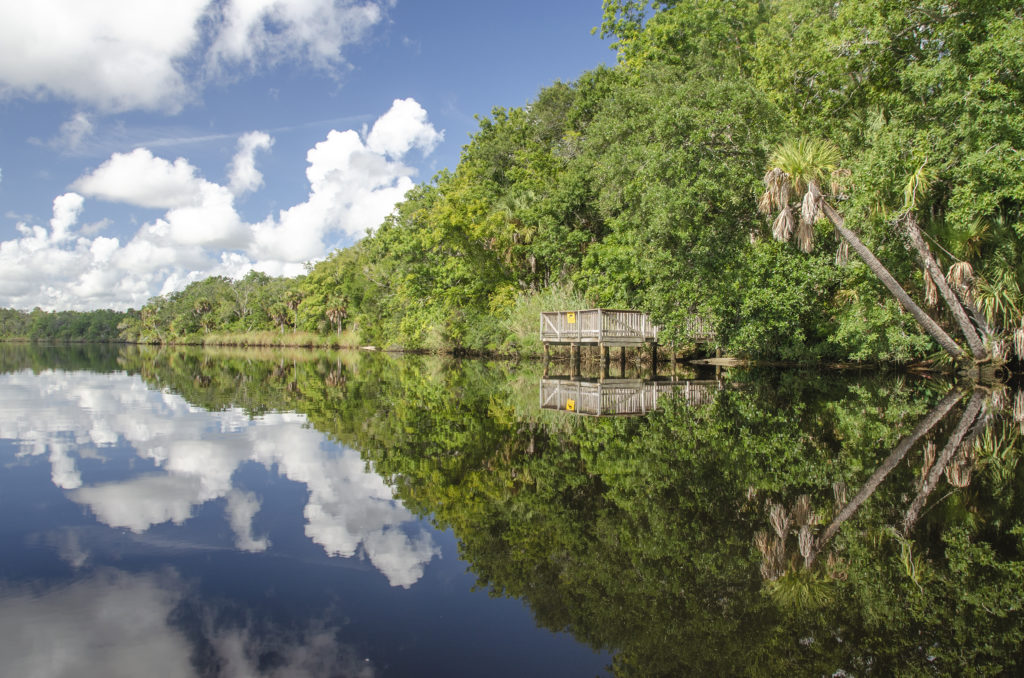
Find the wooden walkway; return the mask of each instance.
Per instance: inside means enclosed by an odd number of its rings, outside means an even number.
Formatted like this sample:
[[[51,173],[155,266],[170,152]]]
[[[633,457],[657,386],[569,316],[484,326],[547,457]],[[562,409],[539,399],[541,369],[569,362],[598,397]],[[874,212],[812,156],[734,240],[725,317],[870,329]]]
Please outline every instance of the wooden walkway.
[[[606,379],[599,382],[583,381],[575,379],[541,379],[540,384],[540,409],[564,411],[590,416],[619,416],[642,415],[657,409],[659,398],[677,393],[691,406],[699,406],[711,403],[722,386],[722,382],[715,380],[662,381],[648,381],[636,379]]]

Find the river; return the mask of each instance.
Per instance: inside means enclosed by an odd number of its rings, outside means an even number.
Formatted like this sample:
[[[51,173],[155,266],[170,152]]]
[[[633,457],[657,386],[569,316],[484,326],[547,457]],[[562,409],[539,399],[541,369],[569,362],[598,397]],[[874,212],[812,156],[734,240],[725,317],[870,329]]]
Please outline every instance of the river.
[[[127,346],[0,344],[0,674],[15,676],[361,676],[1001,675],[1024,671],[1024,470],[1020,465],[1024,395],[1010,387],[976,390],[948,380],[903,374],[739,369],[699,372],[685,367],[655,380],[633,372],[571,380],[535,364],[296,350],[185,350]]]

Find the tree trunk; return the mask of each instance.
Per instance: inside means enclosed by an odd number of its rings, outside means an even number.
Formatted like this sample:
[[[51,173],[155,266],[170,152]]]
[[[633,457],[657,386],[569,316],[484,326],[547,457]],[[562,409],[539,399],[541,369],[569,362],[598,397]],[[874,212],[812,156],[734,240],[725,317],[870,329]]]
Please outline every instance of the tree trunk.
[[[821,207],[825,214],[832,222],[836,229],[901,305],[916,319],[921,327],[954,359],[962,358],[964,353],[948,334],[929,316],[918,306],[878,259],[863,243],[855,233],[845,226],[845,220],[828,202],[824,200],[817,185],[810,183],[810,189],[816,198],[820,200]]]
[[[991,358],[974,326],[956,295],[949,285],[942,270],[924,239],[914,214],[909,212],[904,222],[910,241],[946,303],[959,326],[971,350],[976,362],[986,362]]]
[[[933,465],[919,491],[910,505],[904,518],[903,529],[904,536],[908,536],[914,528],[927,499],[938,483],[943,471],[962,444],[970,444],[973,435],[967,441],[965,438],[971,426],[980,413],[984,398],[980,389],[976,389],[956,428],[949,438],[939,457]]]
[[[916,442],[939,423],[961,399],[963,394],[956,389],[948,395],[926,415],[909,435],[903,438],[894,450],[877,468],[853,498],[840,509],[831,523],[814,543],[814,547],[806,560],[806,566],[810,567],[823,548],[834,536],[842,525],[853,515],[863,502],[873,494],[892,470],[896,467]]]

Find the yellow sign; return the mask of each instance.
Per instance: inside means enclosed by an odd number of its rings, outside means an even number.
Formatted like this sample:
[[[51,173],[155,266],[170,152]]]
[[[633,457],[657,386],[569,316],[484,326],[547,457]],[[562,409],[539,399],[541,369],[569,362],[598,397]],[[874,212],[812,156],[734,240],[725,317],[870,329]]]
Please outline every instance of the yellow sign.
[[[572,399],[567,399],[565,409],[568,411],[575,411],[575,401]]]
[[[571,312],[567,313],[567,323],[570,324],[575,324],[576,322],[576,315],[574,312]]]

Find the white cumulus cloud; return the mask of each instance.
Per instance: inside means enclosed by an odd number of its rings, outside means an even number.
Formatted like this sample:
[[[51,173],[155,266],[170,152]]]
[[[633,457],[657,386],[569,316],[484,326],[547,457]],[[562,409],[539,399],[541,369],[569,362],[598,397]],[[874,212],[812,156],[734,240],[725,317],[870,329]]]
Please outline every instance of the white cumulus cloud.
[[[195,205],[205,184],[209,183],[197,176],[197,170],[184,159],[179,157],[173,162],[155,156],[146,148],[138,148],[128,153],[116,153],[94,171],[78,179],[73,187],[87,196],[144,207],[167,209]]]
[[[75,0],[36,0],[29,3],[0,3],[0,82],[6,94],[36,96],[47,94],[88,104],[105,111],[148,109],[179,110],[188,96],[188,86],[177,64],[196,46],[199,36],[198,22],[209,0],[179,0],[175,2],[144,2],[137,0],[102,0],[98,2],[82,2]]]
[[[198,96],[200,88],[214,76],[231,75],[241,66],[250,71],[284,60],[305,61],[318,68],[331,69],[344,64],[342,49],[365,38],[367,31],[384,19],[383,3],[367,0],[157,0],[36,0],[26,3],[0,3],[0,95],[34,97],[52,96],[85,104],[103,112],[145,110],[175,113]]]
[[[255,167],[255,154],[257,150],[269,150],[272,146],[274,140],[266,132],[254,131],[243,135],[238,141],[238,150],[231,163],[229,174],[229,184],[231,192],[236,195],[258,189],[263,183],[263,174]]]
[[[394,157],[400,157],[413,148],[418,148],[425,153],[431,152],[443,139],[443,133],[439,132],[429,123],[427,111],[413,98],[395,99],[390,110],[378,119],[373,126],[367,138],[367,147],[374,152]]]
[[[66,193],[54,199],[53,204],[53,217],[50,221],[52,231],[51,238],[53,242],[62,242],[70,238],[70,228],[76,223],[84,203],[84,199],[81,195],[74,193]]]
[[[378,226],[412,187],[416,170],[402,160],[412,149],[428,154],[444,136],[430,124],[425,110],[413,99],[398,99],[364,137],[354,130],[332,130],[306,154],[309,188],[307,200],[248,224],[237,212],[235,197],[260,187],[264,178],[256,166],[256,152],[270,150],[275,140],[264,132],[250,132],[239,137],[236,153],[229,163],[227,185],[208,180],[187,158],[166,159],[145,148],[115,154],[71,184],[73,190],[55,198],[49,227],[19,223],[19,237],[0,243],[0,305],[22,308],[75,309],[139,307],[154,295],[175,291],[194,281],[216,274],[237,278],[254,269],[273,275],[298,275],[306,262],[324,257],[335,243],[357,239]],[[161,215],[143,223],[132,236],[121,239],[99,236],[92,227],[76,228],[79,217],[89,209],[92,199],[163,211]]]
[[[273,62],[284,59],[306,59],[315,65],[324,67],[341,62],[341,49],[346,45],[360,40],[368,29],[381,21],[383,13],[378,3],[347,0],[236,0],[225,4],[219,15],[219,32],[209,51],[209,58],[214,68],[235,63]]]

